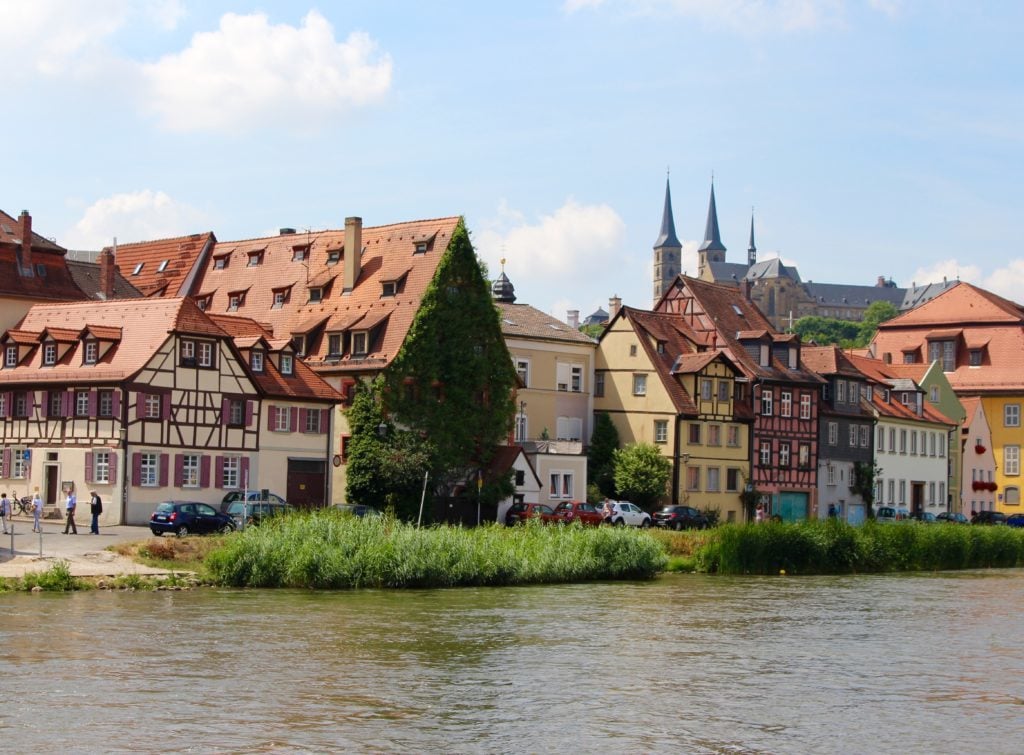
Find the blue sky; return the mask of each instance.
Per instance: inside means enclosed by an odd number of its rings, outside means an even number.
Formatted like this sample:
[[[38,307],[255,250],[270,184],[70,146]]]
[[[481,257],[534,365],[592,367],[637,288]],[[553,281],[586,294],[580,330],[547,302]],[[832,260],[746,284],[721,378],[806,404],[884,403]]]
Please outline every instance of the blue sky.
[[[633,307],[651,305],[651,248],[659,229],[666,169],[670,167],[677,233],[684,242],[684,267],[694,274],[713,172],[721,231],[730,262],[744,260],[752,206],[755,210],[759,255],[796,263],[804,280],[872,284],[880,274],[905,284],[958,276],[1021,301],[1024,257],[1019,241],[1024,190],[1024,73],[1019,50],[1024,4],[909,0],[574,0],[547,2],[190,2],[186,0],[0,0],[0,65],[5,72],[4,160],[0,207],[11,214],[30,209],[36,230],[73,249],[213,230],[222,241],[264,235],[280,227],[342,228],[345,216],[360,215],[368,226],[463,213],[493,274],[503,256],[520,300],[562,318],[568,308],[588,314],[616,294]]]

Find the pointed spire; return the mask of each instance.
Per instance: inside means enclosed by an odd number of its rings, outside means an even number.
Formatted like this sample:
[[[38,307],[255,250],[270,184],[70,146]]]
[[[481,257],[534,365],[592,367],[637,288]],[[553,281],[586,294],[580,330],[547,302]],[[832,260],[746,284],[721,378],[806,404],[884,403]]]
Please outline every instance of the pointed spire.
[[[751,216],[750,235],[748,249],[748,266],[752,266],[756,263],[757,251],[755,243],[754,222],[754,209],[752,206]]]
[[[709,206],[704,240],[698,251],[718,251],[725,252],[726,248],[721,241],[719,229],[713,181],[712,180]]]
[[[670,247],[681,248],[681,244],[677,238],[674,223],[671,201],[669,178],[666,176],[666,186],[664,207],[660,233],[654,245],[655,249],[663,247]]]

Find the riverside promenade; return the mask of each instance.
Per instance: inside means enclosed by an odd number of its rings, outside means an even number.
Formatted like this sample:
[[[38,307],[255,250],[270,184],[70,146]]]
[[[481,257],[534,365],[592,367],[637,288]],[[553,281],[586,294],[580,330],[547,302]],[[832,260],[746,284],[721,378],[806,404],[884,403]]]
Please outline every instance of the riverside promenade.
[[[48,570],[57,561],[67,561],[71,575],[79,577],[116,576],[130,574],[145,574],[152,575],[167,574],[166,570],[145,566],[107,550],[109,546],[125,542],[138,542],[151,538],[152,534],[146,526],[101,526],[99,535],[90,535],[88,522],[77,521],[79,535],[63,534],[64,520],[42,520],[42,535],[32,532],[32,521],[30,517],[17,516],[13,519],[14,536],[0,534],[0,578],[20,578],[27,572]]]

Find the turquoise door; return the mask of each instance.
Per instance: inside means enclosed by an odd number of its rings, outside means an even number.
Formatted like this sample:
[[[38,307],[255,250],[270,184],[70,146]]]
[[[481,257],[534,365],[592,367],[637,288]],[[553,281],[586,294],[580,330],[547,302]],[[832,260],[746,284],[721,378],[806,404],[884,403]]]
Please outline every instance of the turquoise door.
[[[809,494],[805,493],[784,492],[779,494],[779,514],[784,522],[793,522],[806,519],[808,515]]]

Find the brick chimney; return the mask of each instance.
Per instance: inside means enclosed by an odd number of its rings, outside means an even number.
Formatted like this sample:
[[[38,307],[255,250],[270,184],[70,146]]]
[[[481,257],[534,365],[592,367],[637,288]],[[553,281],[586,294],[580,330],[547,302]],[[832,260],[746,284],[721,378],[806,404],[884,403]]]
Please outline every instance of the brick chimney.
[[[108,301],[114,299],[115,263],[114,253],[109,246],[101,252],[100,259],[99,275],[100,291],[102,299]]]
[[[345,239],[343,293],[348,293],[353,290],[359,277],[361,269],[362,232],[362,219],[358,217],[347,217],[345,221]]]
[[[621,298],[615,295],[609,298],[609,320],[613,319],[619,311],[621,304]]]
[[[32,254],[32,220],[28,210],[22,210],[19,219],[21,230],[21,264],[22,270],[27,270],[30,277],[34,273]]]
[[[751,301],[751,282],[749,278],[744,278],[742,284],[743,293],[744,297],[747,301]]]
[[[567,310],[567,323],[571,328],[575,329],[579,327],[579,310]]]
[[[886,281],[884,276],[881,275],[877,277],[876,287],[882,288],[886,287]]]

